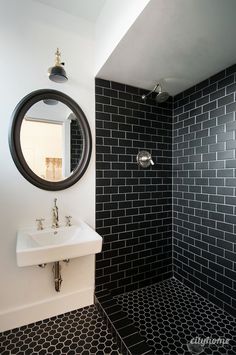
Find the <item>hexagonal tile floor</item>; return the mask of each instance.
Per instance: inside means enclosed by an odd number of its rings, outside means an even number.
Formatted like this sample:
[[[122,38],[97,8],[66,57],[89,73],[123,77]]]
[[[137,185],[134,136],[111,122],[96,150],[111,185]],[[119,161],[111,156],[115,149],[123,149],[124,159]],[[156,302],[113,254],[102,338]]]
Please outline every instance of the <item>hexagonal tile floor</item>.
[[[1,333],[0,334],[0,355],[7,355],[18,354],[25,355],[44,355],[48,354],[59,355],[120,355],[118,348],[99,313],[94,305],[84,308],[61,315],[42,321]]]
[[[117,296],[116,297],[117,302],[127,314],[130,319],[134,321],[142,336],[147,339],[147,343],[152,348],[155,355],[183,355],[200,354],[220,355],[224,354],[229,355],[236,355],[236,319],[232,317],[216,306],[194,292],[175,279],[170,279],[160,283],[141,289]],[[208,336],[208,344],[205,344],[202,352],[199,348],[197,352],[189,352],[187,346],[196,336],[206,340]],[[213,339],[229,339],[229,344],[209,344],[209,337],[213,342]]]

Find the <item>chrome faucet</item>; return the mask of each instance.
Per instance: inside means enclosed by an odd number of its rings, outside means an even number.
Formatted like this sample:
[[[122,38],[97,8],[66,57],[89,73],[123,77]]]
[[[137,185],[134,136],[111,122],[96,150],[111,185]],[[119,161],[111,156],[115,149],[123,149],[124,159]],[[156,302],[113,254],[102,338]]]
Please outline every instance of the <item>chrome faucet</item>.
[[[59,228],[59,219],[58,208],[56,204],[57,202],[57,198],[55,198],[54,201],[54,206],[52,210],[52,228]]]

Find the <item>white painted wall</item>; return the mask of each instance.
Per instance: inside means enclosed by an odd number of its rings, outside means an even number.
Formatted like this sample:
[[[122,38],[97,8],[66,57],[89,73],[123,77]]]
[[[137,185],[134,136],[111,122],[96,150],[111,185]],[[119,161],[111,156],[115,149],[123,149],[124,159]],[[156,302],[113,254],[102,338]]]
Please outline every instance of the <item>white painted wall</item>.
[[[150,0],[107,0],[103,7],[97,19],[95,29],[96,47],[95,75],[99,75],[99,71],[108,59],[109,57],[120,41],[144,9]]]
[[[61,293],[54,292],[51,264],[45,270],[35,267],[18,268],[16,264],[15,250],[16,244],[16,231],[27,226],[35,226],[35,219],[42,217],[46,219],[45,224],[49,225],[51,221],[51,210],[54,197],[58,197],[59,215],[62,222],[65,215],[71,215],[75,218],[79,217],[94,228],[95,224],[95,127],[94,76],[107,60],[119,42],[150,0],[107,0],[95,27],[93,23],[48,6],[41,2],[29,0],[0,0],[0,46],[1,50],[0,61],[1,72],[0,91],[0,210],[0,332],[9,329],[88,305],[93,303],[95,260],[94,255],[73,260],[67,265],[63,265],[62,270],[63,283]],[[8,146],[8,132],[11,115],[17,103],[29,92],[43,88],[51,88],[63,91],[77,101],[85,113],[89,122],[93,139],[93,151],[89,167],[80,181],[69,189],[57,192],[50,192],[38,189],[25,180],[14,165]],[[62,52],[62,59],[66,64],[65,68],[69,79],[68,83],[58,84],[48,81],[47,70],[54,62],[54,53],[58,46]]]
[[[46,223],[50,224],[50,215],[54,196],[58,198],[59,213],[62,222],[64,216],[69,214],[75,217],[79,217],[93,227],[95,223],[95,169],[94,146],[91,160],[88,169],[80,181],[72,187],[66,190],[57,192],[50,192],[38,189],[24,179],[15,166],[10,154],[8,144],[8,130],[11,114],[19,100],[31,91],[43,88],[52,88],[63,91],[79,103],[88,118],[94,142],[95,123],[94,102],[94,45],[92,24],[39,3],[28,0],[0,0],[0,46],[1,50],[0,61],[1,72],[0,91],[0,239],[0,331],[18,326],[93,303],[94,273],[94,257],[90,256],[72,260],[68,265],[63,265],[62,274],[63,279],[62,290],[59,294],[54,291],[51,264],[44,270],[37,267],[18,268],[16,264],[15,250],[17,229],[26,226],[35,225],[35,219],[41,217],[46,218]],[[68,83],[62,84],[51,83],[47,76],[47,70],[54,62],[54,53],[58,45],[62,52],[62,60],[66,63],[65,68],[69,78]]]

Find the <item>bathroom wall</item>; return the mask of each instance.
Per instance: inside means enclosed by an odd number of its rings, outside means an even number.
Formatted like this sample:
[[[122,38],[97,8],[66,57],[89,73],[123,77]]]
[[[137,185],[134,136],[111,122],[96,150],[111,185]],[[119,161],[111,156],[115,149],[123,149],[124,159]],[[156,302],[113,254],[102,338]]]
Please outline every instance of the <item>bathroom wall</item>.
[[[158,106],[152,98],[145,103],[141,99],[142,89],[131,87],[127,85],[96,78],[96,231],[103,236],[103,251],[96,256],[96,289],[101,290],[107,288],[115,294],[121,293],[154,283],[172,275],[171,221],[172,211],[171,145],[172,109],[172,101]],[[151,151],[155,165],[145,169],[140,168],[136,161],[136,155],[141,150]]]
[[[16,233],[19,228],[27,226],[35,226],[35,218],[44,217],[46,226],[51,224],[51,209],[54,197],[58,197],[59,215],[61,224],[65,223],[64,218],[66,214],[72,215],[74,220],[79,217],[94,228],[95,222],[95,161],[94,146],[92,157],[88,169],[80,181],[75,185],[67,190],[56,192],[43,191],[32,185],[22,177],[14,164],[9,151],[8,142],[8,129],[12,112],[20,99],[33,90],[44,88],[56,89],[64,92],[73,98],[81,107],[85,113],[89,122],[94,140],[95,121],[94,106],[94,51],[93,28],[92,24],[46,6],[34,1],[0,0],[0,35],[1,51],[0,62],[2,70],[0,88],[1,103],[0,108],[0,164],[1,168],[0,183],[0,331],[45,318],[93,303],[94,275],[94,264],[95,260],[93,256],[73,260],[67,265],[62,265],[62,289],[60,293],[56,293],[54,289],[51,265],[47,265],[46,269],[41,269],[37,267],[17,267],[15,251],[16,243]],[[62,56],[69,79],[68,83],[62,84],[57,84],[48,80],[47,73],[48,68],[54,64],[54,54],[57,46],[62,50]]]
[[[174,100],[173,165],[173,218],[174,266],[175,276],[197,292],[235,316],[236,316],[236,303],[235,299],[236,285],[236,259],[235,255],[236,211],[236,142],[235,138],[236,126],[235,112],[236,108],[236,64],[176,96]]]

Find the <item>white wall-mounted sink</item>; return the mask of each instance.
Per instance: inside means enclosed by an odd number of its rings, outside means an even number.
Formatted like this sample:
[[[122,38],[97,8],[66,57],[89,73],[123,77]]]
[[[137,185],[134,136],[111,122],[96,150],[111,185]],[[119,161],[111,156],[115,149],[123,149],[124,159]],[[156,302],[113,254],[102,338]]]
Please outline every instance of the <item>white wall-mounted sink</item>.
[[[66,227],[60,227],[55,229],[47,228],[39,231],[35,229],[25,229],[17,232],[17,243],[16,248],[17,266],[27,266],[36,265],[84,256],[94,254],[101,252],[102,246],[102,237],[98,234],[84,222],[80,221],[74,225]]]

